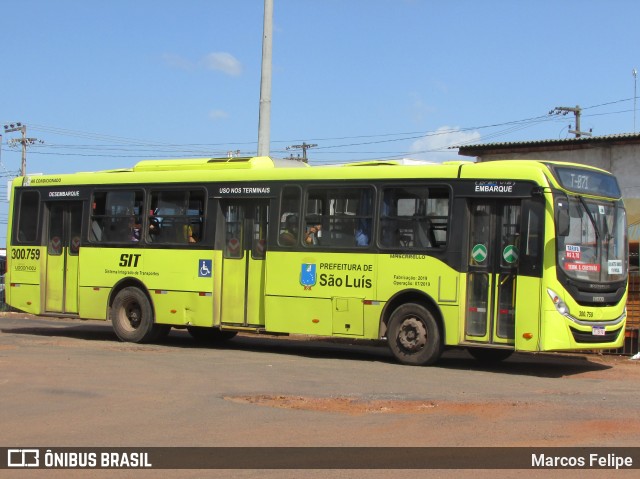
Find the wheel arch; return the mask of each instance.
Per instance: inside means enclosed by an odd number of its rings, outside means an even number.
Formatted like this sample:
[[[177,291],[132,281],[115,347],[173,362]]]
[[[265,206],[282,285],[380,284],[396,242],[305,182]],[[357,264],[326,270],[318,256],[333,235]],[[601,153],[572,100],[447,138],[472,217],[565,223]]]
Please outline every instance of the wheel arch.
[[[382,312],[380,324],[380,332],[379,336],[382,338],[386,337],[390,319],[394,311],[401,305],[409,303],[413,303],[421,305],[430,311],[437,323],[441,333],[441,340],[444,341],[446,331],[442,313],[436,301],[429,295],[419,290],[413,289],[408,289],[395,293],[386,303]]]

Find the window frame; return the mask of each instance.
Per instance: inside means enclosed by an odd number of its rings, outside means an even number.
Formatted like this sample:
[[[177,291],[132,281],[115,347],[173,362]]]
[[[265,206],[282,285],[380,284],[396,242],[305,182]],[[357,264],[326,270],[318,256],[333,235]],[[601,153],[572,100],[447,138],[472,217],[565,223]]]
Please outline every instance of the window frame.
[[[454,198],[451,184],[445,183],[417,182],[413,181],[404,183],[400,182],[386,183],[378,186],[378,213],[376,217],[377,228],[376,243],[378,248],[385,251],[394,250],[422,251],[439,252],[445,251],[449,246],[452,229],[451,216],[454,205]],[[425,200],[425,208],[429,208],[429,200],[446,200],[446,215],[438,214],[434,215],[427,210],[422,215],[385,215],[384,212],[387,207],[385,203],[385,192],[395,189],[402,190],[421,189],[426,190],[426,196],[415,199]],[[405,223],[407,230],[412,230],[413,234],[404,240],[405,244],[402,244],[401,235],[398,235],[398,242],[391,244],[383,238],[388,227],[384,224],[387,217],[390,221],[389,225],[394,219],[399,222]],[[427,219],[430,225],[425,224],[422,228],[429,229],[423,233],[427,235],[429,245],[416,245],[417,229],[421,224],[411,217]],[[439,231],[444,231],[444,240],[438,240]],[[433,191],[438,192],[436,196],[431,195]]]
[[[31,245],[33,246],[41,244],[41,223],[40,219],[43,209],[43,203],[40,191],[33,189],[25,189],[21,190],[17,190],[18,201],[15,202],[14,216],[12,228],[13,230],[13,245]],[[24,224],[34,224],[32,238],[20,238],[21,227],[24,219]],[[24,196],[34,194],[35,215],[33,211],[27,212],[24,203]]]
[[[146,210],[149,214],[145,217],[143,237],[147,243],[162,245],[183,245],[192,246],[202,243],[206,238],[206,225],[208,194],[206,188],[186,183],[182,188],[172,187],[162,188],[160,184],[149,187],[146,198]],[[174,204],[178,208],[183,208],[183,213],[167,214],[157,210],[163,206],[159,206],[160,198],[162,193],[170,194],[183,193],[182,205]],[[154,224],[161,229],[165,219],[170,219],[173,231],[173,238],[166,240],[169,235],[162,236],[162,228],[157,235],[152,234],[152,224],[155,217],[162,219]],[[201,203],[197,214],[190,214],[192,202],[194,198]],[[182,225],[183,234],[179,232]],[[200,194],[199,199],[194,193]]]
[[[358,183],[344,184],[329,183],[325,184],[307,184],[303,193],[302,244],[304,248],[312,250],[368,250],[373,247],[376,227],[376,208],[377,188],[372,183]],[[309,207],[312,200],[325,202],[322,206],[329,211],[310,211]],[[348,208],[349,200],[357,200],[354,213],[349,213]],[[340,211],[336,213],[335,206],[340,201],[344,202]],[[368,206],[361,203],[368,194]],[[354,192],[360,192],[357,198],[350,198]],[[349,222],[353,222],[352,227],[353,232],[349,231]],[[339,229],[337,225],[348,225]],[[366,244],[358,244],[366,239]],[[320,193],[316,198],[313,193]],[[347,194],[335,194],[338,192]]]
[[[141,233],[136,241],[133,236],[136,225],[140,230],[144,224],[143,220],[145,208],[146,195],[144,188],[95,188],[91,193],[91,209],[89,215],[89,226],[88,243],[97,245],[104,244],[120,244],[125,243],[134,244],[138,243],[142,240]],[[110,204],[110,195],[122,194],[123,193],[133,193],[134,202],[130,205],[120,204],[116,202]],[[113,230],[121,230],[122,236],[116,236],[115,239],[105,239],[104,235],[110,219],[115,228],[111,226],[109,234],[113,234]],[[95,213],[97,206],[96,196],[104,194],[104,198],[103,203],[104,213],[100,214]],[[114,214],[108,211],[108,206],[115,206],[120,207],[129,208],[133,209],[124,213]],[[124,228],[120,225],[125,223],[126,218],[127,227]],[[138,208],[137,212],[134,210]]]

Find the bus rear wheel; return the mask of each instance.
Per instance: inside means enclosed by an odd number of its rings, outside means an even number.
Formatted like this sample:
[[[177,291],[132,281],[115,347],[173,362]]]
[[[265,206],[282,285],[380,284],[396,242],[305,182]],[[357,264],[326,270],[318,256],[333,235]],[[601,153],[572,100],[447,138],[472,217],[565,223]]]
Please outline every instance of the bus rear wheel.
[[[155,341],[168,332],[171,326],[154,324],[153,311],[147,295],[137,287],[128,287],[118,292],[112,305],[110,313],[110,317],[114,331],[120,340],[127,342],[142,343]]]
[[[396,359],[404,364],[413,365],[429,365],[435,363],[442,354],[443,347],[440,329],[437,322],[430,311],[422,305],[414,303],[408,303],[399,307],[392,313],[388,327],[388,344]]]

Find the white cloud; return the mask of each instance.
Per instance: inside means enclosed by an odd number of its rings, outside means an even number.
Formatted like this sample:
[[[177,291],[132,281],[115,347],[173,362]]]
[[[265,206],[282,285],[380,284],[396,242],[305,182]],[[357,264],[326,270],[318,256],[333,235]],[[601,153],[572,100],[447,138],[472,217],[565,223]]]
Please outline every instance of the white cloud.
[[[239,76],[243,70],[242,64],[234,56],[229,53],[223,52],[213,52],[203,57],[199,62],[195,62],[189,59],[173,53],[166,53],[162,55],[162,59],[167,66],[174,69],[178,69],[186,71],[192,71],[198,69],[203,69],[219,71],[231,76]]]
[[[162,58],[166,65],[172,68],[190,71],[194,69],[194,64],[189,60],[185,58],[175,54],[169,53],[165,53]]]
[[[472,144],[479,141],[481,137],[480,133],[476,131],[461,131],[459,127],[443,126],[412,143],[409,153],[410,158],[439,162],[450,160],[457,160],[466,159],[459,156],[456,151],[448,148],[452,146],[467,144]]]
[[[420,95],[415,93],[410,93],[411,103],[411,112],[413,120],[417,123],[423,123],[426,118],[427,118],[436,112],[435,108],[425,103]]]
[[[213,52],[204,57],[205,58],[201,61],[205,68],[222,72],[231,76],[239,76],[242,72],[242,65],[234,56],[229,53],[223,52]]]
[[[214,109],[209,112],[209,117],[214,120],[218,120],[225,119],[229,117],[229,115],[226,111],[218,109]]]

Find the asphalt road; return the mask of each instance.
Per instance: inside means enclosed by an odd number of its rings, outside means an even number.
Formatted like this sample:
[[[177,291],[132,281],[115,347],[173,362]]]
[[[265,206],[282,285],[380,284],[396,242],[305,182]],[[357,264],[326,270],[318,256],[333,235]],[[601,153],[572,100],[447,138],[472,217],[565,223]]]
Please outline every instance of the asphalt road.
[[[503,363],[490,367],[481,365],[463,351],[446,351],[438,365],[430,367],[408,367],[396,363],[386,347],[370,343],[353,345],[342,342],[241,335],[221,346],[196,344],[186,332],[174,330],[162,344],[139,345],[119,342],[107,322],[35,318],[12,314],[0,316],[0,446],[11,447],[94,447],[208,446],[258,447],[273,446],[454,446],[593,447],[636,446],[640,445],[640,362],[625,357],[590,355],[516,354]],[[390,471],[260,471],[173,471],[172,475],[150,471],[90,471],[31,471],[0,471],[1,477],[391,477]],[[468,477],[454,471],[400,471],[392,477]],[[634,477],[637,471],[617,471],[600,476],[565,470],[562,477]],[[529,477],[560,477],[534,470]],[[480,471],[472,477],[498,477],[489,471]]]

